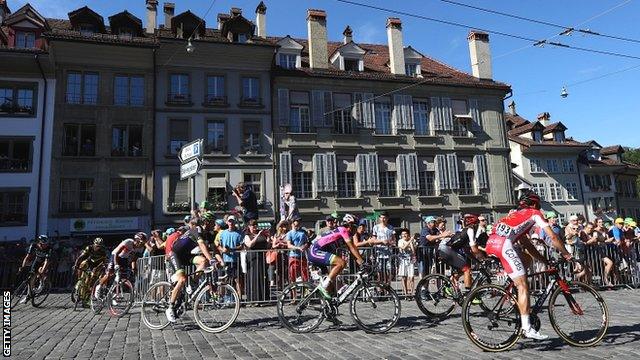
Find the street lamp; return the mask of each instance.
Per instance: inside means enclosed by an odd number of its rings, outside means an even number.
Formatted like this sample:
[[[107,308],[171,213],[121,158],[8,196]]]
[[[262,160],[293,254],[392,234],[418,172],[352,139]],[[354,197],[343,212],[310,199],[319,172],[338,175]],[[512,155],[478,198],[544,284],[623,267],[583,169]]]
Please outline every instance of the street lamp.
[[[568,97],[569,93],[567,92],[566,87],[563,86],[561,92],[560,96],[563,98],[564,98]]]
[[[188,45],[187,43],[186,49],[187,53],[192,54],[195,50],[195,46],[192,44],[191,39],[190,37],[188,40]]]

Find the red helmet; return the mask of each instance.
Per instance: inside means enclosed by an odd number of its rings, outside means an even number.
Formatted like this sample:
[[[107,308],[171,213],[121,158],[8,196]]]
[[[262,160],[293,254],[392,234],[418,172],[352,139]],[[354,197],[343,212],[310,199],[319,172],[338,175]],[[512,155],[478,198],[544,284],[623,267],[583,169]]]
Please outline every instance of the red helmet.
[[[472,226],[478,224],[479,224],[479,215],[475,214],[465,214],[463,217],[463,226],[465,227]]]
[[[524,189],[519,199],[518,204],[518,208],[533,208],[540,209],[540,196],[533,191],[529,189]]]

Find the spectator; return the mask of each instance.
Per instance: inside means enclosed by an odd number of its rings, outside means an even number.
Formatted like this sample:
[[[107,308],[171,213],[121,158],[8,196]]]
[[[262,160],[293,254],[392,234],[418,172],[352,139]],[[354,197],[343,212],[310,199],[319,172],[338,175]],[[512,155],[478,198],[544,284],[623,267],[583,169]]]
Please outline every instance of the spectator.
[[[214,232],[214,239],[213,244],[216,248],[219,253],[222,253],[221,240],[220,242],[221,236],[225,228],[225,221],[222,219],[217,219],[215,222],[213,230]]]
[[[564,239],[564,235],[562,229],[558,223],[558,217],[556,213],[552,211],[545,212],[545,217],[547,220],[551,229],[561,240]],[[545,243],[550,244],[551,240],[543,230],[539,228],[539,233],[538,233],[540,240],[544,241]]]
[[[612,244],[613,238],[609,236],[607,229],[602,218],[597,218],[594,230],[593,231],[597,240],[597,253],[599,258],[601,258],[604,264],[604,276],[602,280],[604,286],[612,286],[611,279],[612,270],[615,277],[617,278],[617,274],[614,270],[614,257],[610,254],[609,245],[611,244],[615,251],[615,245]]]
[[[369,235],[367,231],[367,224],[366,220],[362,219],[358,222],[358,226],[352,240],[357,247],[366,247],[371,246],[371,242],[369,239]]]
[[[434,236],[437,236],[437,230],[435,226],[436,217],[432,216],[428,216],[424,218],[425,227],[421,230],[418,243],[417,255],[418,273],[419,278],[422,278],[427,270],[432,265],[427,263],[427,261],[432,261],[433,257],[429,255],[435,254],[434,247],[435,242],[430,241],[429,238],[434,239]]]
[[[280,212],[281,220],[287,221],[291,221],[294,216],[299,216],[299,211],[297,207],[296,200],[292,193],[292,188],[290,184],[285,184],[282,190],[282,196],[280,200]]]
[[[289,253],[289,258],[288,269],[289,281],[294,282],[300,277],[304,281],[308,281],[309,276],[308,271],[308,267],[304,252],[305,252],[309,245],[308,239],[305,231],[301,229],[300,222],[301,218],[298,216],[294,216],[292,220],[291,229],[286,236],[287,248],[291,250]]]
[[[325,227],[321,228],[319,234],[321,237],[326,235],[332,232],[334,232],[337,227],[337,219],[333,215],[329,215],[325,217]]]
[[[583,265],[579,271],[574,271],[576,278],[581,281],[589,283],[591,282],[591,268],[586,262],[586,249],[592,245],[597,243],[596,233],[594,232],[595,226],[592,222],[587,222],[584,227],[580,232],[578,237],[574,245],[574,257],[578,260],[583,261]]]
[[[624,238],[624,219],[620,218],[616,218],[618,219],[615,219],[614,226],[609,230],[609,234],[613,239],[613,243],[618,247]]]
[[[577,215],[571,215],[569,218],[569,224],[565,227],[564,232],[565,246],[569,252],[573,251],[576,245],[579,240],[579,236],[582,229],[581,225],[579,223],[579,219]]]
[[[268,271],[270,287],[276,286],[281,289],[284,285],[286,277],[287,257],[285,251],[279,251],[279,249],[287,249],[287,242],[286,238],[289,227],[289,223],[283,220],[278,223],[275,235],[271,236],[271,246],[273,250],[267,255]]]
[[[389,260],[391,253],[391,247],[396,246],[396,238],[393,226],[389,224],[389,218],[387,212],[381,212],[379,216],[379,223],[373,227],[371,237],[371,242],[374,246],[374,252],[377,258],[381,273],[381,281],[385,283],[389,284],[393,278],[393,272],[395,271],[395,267],[390,264]]]
[[[151,238],[145,244],[145,252],[144,257],[151,256],[165,255],[165,242],[162,236],[161,231],[156,229],[151,232]]]
[[[249,220],[244,240],[245,249],[254,251],[248,251],[247,256],[247,272],[246,285],[247,301],[254,302],[265,301],[270,298],[266,272],[267,268],[265,251],[270,247],[268,243],[269,232],[267,229],[259,230],[257,220]]]
[[[243,275],[240,270],[239,263],[239,250],[243,248],[242,237],[236,226],[237,220],[234,216],[230,215],[226,220],[228,228],[222,232],[220,239],[223,256],[223,260],[227,269],[227,273],[232,281],[235,281],[236,289],[241,300],[242,299],[243,291]]]
[[[233,194],[236,198],[238,203],[243,209],[243,218],[245,225],[251,220],[258,220],[259,216],[258,209],[257,198],[255,194],[251,188],[244,183],[240,182],[233,191]]]
[[[402,279],[402,284],[404,293],[409,299],[414,288],[414,279],[415,251],[416,249],[414,241],[410,238],[409,230],[403,229],[398,243],[399,253],[399,261],[398,274]]]

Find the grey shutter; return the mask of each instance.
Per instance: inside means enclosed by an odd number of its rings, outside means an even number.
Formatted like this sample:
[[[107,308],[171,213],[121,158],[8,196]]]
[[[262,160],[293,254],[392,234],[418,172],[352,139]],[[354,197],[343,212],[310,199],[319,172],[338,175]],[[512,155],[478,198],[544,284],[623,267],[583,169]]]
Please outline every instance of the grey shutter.
[[[451,189],[459,189],[459,178],[458,169],[457,154],[447,154],[447,163],[449,178],[449,184]]]
[[[332,97],[332,92],[328,91],[324,91],[324,126],[327,127],[333,127],[333,119],[334,113]]]
[[[407,170],[406,155],[402,154],[398,154],[396,159],[397,173],[397,178],[400,185],[400,190],[407,190],[408,188]]]
[[[473,159],[475,174],[474,172],[475,177],[476,187],[479,189],[484,189],[488,188],[488,176],[486,162],[486,158],[482,155],[476,155]]]
[[[470,129],[474,132],[479,132],[482,128],[481,115],[477,99],[469,99],[469,107],[472,119],[472,129]]]
[[[370,129],[375,129],[375,114],[373,97],[373,93],[363,93],[362,95],[363,97],[362,110],[364,127]]]
[[[441,113],[443,126],[445,131],[453,131],[453,116],[451,98],[441,98]]]
[[[279,88],[278,91],[278,111],[279,125],[285,127],[290,126],[290,114],[289,93],[289,89]]]
[[[282,152],[279,157],[279,161],[280,179],[280,185],[283,186],[286,184],[291,184],[292,179],[291,170],[291,152]]]
[[[445,155],[436,155],[434,162],[436,177],[436,187],[439,192],[445,189],[449,189],[447,169],[447,164]]]
[[[320,90],[312,90],[312,123],[314,127],[324,127],[324,111],[325,107],[324,102],[324,92]]]
[[[365,154],[357,154],[356,157],[356,189],[358,197],[360,197],[363,191],[368,191],[367,178],[367,160],[368,156]]]
[[[404,129],[414,129],[413,111],[413,107],[412,98],[410,95],[404,95],[403,98],[403,111]]]
[[[359,127],[364,127],[363,118],[362,108],[363,94],[361,93],[355,93],[354,92],[353,97],[352,115]]]
[[[375,153],[373,154],[368,154],[367,165],[368,187],[370,191],[379,191],[379,178],[378,161],[378,157]]]
[[[336,167],[336,157],[335,153],[327,153],[325,156],[325,182],[324,180],[325,191],[332,192],[337,190]]]
[[[430,125],[432,126],[432,130],[437,131],[443,131],[444,129],[441,108],[441,103],[440,98],[436,97],[430,97]]]
[[[414,153],[406,155],[407,165],[407,178],[409,183],[408,190],[419,190],[419,180],[418,165],[417,154]]]
[[[396,130],[396,134],[398,129],[404,129],[403,116],[403,96],[399,94],[393,94],[392,123],[392,128]]]
[[[313,184],[314,198],[319,192],[323,192],[325,188],[324,182],[325,176],[325,154],[314,154],[312,159],[313,175]]]

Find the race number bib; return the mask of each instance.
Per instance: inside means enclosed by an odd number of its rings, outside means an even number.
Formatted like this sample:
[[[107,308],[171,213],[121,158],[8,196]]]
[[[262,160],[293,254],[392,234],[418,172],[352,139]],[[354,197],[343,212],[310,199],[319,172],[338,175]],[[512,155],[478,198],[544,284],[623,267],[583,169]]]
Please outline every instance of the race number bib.
[[[508,225],[503,223],[499,223],[501,224],[498,224],[495,231],[497,235],[501,236],[502,237],[508,237],[510,234],[512,230],[512,228]]]

